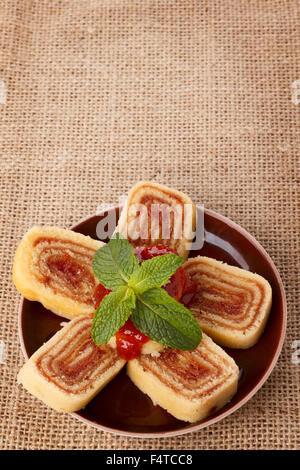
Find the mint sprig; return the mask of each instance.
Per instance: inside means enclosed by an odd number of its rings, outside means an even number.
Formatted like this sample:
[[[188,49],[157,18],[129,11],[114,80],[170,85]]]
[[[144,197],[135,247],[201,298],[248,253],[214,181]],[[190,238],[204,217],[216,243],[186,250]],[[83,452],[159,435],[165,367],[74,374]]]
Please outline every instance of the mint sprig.
[[[131,320],[140,331],[152,339],[166,346],[183,350],[192,350],[196,348],[200,342],[202,337],[201,330],[196,319],[186,307],[178,302],[167,293],[164,289],[158,288],[153,288],[137,296],[136,307],[131,316]]]
[[[96,277],[105,288],[112,290],[117,290],[119,286],[126,286],[128,282],[130,275],[136,270],[139,265],[138,259],[134,255],[134,250],[132,246],[121,234],[116,233],[114,237],[110,239],[109,243],[100,248],[95,254],[92,263],[93,270]]]
[[[183,305],[170,296],[161,286],[165,285],[170,278],[182,264],[184,260],[175,254],[167,254],[154,257],[139,264],[138,260],[134,255],[134,250],[128,241],[118,233],[108,243],[96,252],[92,264],[95,276],[99,279],[100,283],[113,292],[104,297],[94,316],[92,328],[92,337],[97,346],[106,343],[125,323],[130,316],[137,328],[151,339],[157,341],[166,346],[183,350],[194,350],[200,342],[202,337],[201,329],[192,313]]]
[[[141,266],[132,273],[129,279],[128,285],[134,289],[136,293],[142,293],[154,287],[160,287],[166,284],[170,277],[174,274],[184,261],[184,259],[174,254],[166,254],[164,255],[160,255],[148,260],[142,262]]]
[[[94,317],[91,332],[92,338],[96,345],[100,345],[106,343],[124,324],[132,313],[132,310],[135,306],[135,295],[132,289],[122,285],[116,292],[112,292],[104,297],[96,311]]]

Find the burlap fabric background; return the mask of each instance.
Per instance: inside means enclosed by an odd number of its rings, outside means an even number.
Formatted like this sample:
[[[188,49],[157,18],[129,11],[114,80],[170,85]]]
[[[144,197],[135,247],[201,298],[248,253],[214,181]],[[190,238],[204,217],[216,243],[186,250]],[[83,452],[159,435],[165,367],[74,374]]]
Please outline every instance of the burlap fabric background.
[[[300,340],[299,295],[299,213],[297,177],[299,173],[299,128],[300,96],[294,88],[300,78],[299,38],[300,11],[298,1],[253,1],[145,0],[11,1],[1,1],[1,161],[1,233],[1,323],[0,340],[5,342],[6,357],[0,363],[1,398],[0,447],[4,449],[292,449],[299,447],[299,366],[292,363],[293,341]],[[67,228],[84,216],[92,214],[100,203],[114,203],[137,181],[143,179],[158,181],[186,191],[194,200],[235,220],[256,236],[273,258],[279,269],[286,287],[289,309],[287,338],[277,366],[268,381],[250,402],[222,422],[198,432],[175,438],[146,440],[115,436],[86,426],[68,415],[61,415],[46,407],[16,384],[16,374],[23,361],[17,333],[17,309],[20,298],[11,281],[12,259],[17,243],[28,228],[35,223],[52,224]]]

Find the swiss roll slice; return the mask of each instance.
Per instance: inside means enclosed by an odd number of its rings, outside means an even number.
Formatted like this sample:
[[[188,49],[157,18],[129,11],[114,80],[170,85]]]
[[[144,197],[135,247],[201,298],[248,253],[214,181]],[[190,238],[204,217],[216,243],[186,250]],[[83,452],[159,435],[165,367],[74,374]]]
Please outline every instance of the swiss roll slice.
[[[35,352],[19,371],[18,380],[29,392],[57,411],[72,412],[83,408],[122,368],[127,361],[120,358],[115,349],[108,345],[96,346],[91,337],[91,328],[92,320],[91,315],[82,315],[69,322],[47,342]]]
[[[192,201],[188,196],[181,192],[157,183],[151,182],[141,182],[134,185],[130,191],[120,217],[116,231],[124,235],[134,246],[141,245],[152,245],[161,244],[166,245],[172,249],[179,255],[186,258],[188,255],[191,243],[193,239],[196,225],[196,208]]]
[[[131,360],[127,363],[127,373],[136,386],[158,404],[178,419],[189,422],[195,422],[204,418],[221,408],[233,397],[237,390],[239,370],[233,359],[211,340],[207,335],[203,334],[202,341],[194,351],[182,351],[169,348],[165,348],[157,358],[150,355],[142,355],[135,359]]]
[[[35,226],[25,234],[16,251],[13,266],[13,280],[20,293],[29,300],[40,301],[45,307],[53,312],[66,318],[71,319],[79,315],[91,313],[95,310],[94,290],[97,284],[92,267],[92,260],[95,253],[104,244],[87,236],[72,231],[55,227]]]
[[[261,276],[237,267],[231,266],[211,258],[199,256],[194,258],[190,258],[183,266],[185,272],[197,286],[197,293],[189,308],[196,317],[202,329],[219,344],[227,347],[244,349],[252,346],[257,342],[263,331],[267,321],[272,301],[272,291],[269,282]]]

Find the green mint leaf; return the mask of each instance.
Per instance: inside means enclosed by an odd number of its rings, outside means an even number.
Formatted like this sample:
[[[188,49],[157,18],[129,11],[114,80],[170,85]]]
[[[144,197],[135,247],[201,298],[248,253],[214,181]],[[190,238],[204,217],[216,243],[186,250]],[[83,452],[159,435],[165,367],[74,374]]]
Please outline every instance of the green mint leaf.
[[[128,285],[133,288],[136,292],[140,294],[154,287],[160,287],[166,284],[170,277],[174,274],[184,261],[184,259],[175,254],[166,254],[164,255],[157,256],[143,262],[131,275],[129,279]]]
[[[124,324],[130,316],[135,304],[135,295],[132,289],[125,287],[121,287],[118,291],[112,292],[104,297],[96,311],[93,320],[91,331],[92,338],[95,344],[99,346],[106,343]]]
[[[192,313],[188,309],[171,297],[168,294],[164,289],[158,288],[153,288],[141,294],[137,294],[136,307],[131,316],[131,320],[139,330],[150,338],[166,346],[182,350],[194,350],[199,344],[202,337],[201,329]]]
[[[113,291],[117,290],[119,286],[126,286],[130,275],[135,271],[139,264],[138,260],[134,255],[134,250],[132,246],[128,241],[118,233],[116,233],[107,244],[102,247],[95,253],[92,264],[95,276],[104,287]]]
[[[127,286],[120,286],[117,291],[117,293],[119,293],[123,295],[123,301],[127,302],[130,307],[130,308],[134,309],[136,305],[136,296],[134,292],[134,290]]]

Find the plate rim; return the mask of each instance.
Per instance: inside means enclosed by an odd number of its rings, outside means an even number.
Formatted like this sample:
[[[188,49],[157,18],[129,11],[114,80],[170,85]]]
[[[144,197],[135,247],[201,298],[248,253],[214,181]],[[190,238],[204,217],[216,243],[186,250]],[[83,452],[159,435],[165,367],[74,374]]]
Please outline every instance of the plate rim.
[[[224,419],[235,412],[251,399],[265,383],[268,379],[274,368],[277,362],[285,340],[287,324],[287,304],[284,286],[277,267],[268,253],[254,236],[241,226],[227,217],[213,210],[201,206],[201,210],[204,210],[204,215],[206,214],[226,224],[240,233],[253,244],[263,257],[265,257],[270,265],[278,283],[282,300],[283,307],[282,316],[282,323],[279,341],[271,362],[269,366],[257,384],[251,389],[247,395],[232,407],[215,417],[212,417],[204,422],[196,423],[182,429],[178,429],[170,431],[150,432],[143,433],[139,432],[118,430],[114,428],[91,421],[81,416],[76,412],[68,413],[85,424],[99,430],[115,434],[129,437],[150,439],[151,438],[168,438],[195,432],[212,425]],[[26,351],[22,328],[23,306],[26,299],[22,296],[19,304],[18,313],[18,334],[22,352],[25,360],[29,359]],[[109,210],[121,210],[122,205],[111,205],[103,210],[81,219],[71,226],[69,230],[73,230],[79,225],[95,217],[99,217]],[[199,204],[195,206],[199,209]]]

